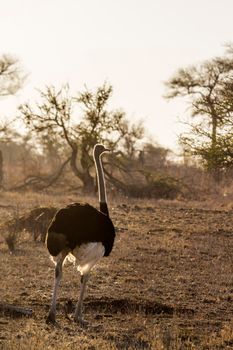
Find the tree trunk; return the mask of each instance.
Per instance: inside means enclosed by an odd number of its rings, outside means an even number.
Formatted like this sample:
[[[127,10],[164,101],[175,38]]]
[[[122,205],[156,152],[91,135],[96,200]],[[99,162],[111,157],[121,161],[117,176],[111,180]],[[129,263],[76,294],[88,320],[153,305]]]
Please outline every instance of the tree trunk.
[[[213,177],[216,182],[219,183],[221,179],[221,172],[219,168],[218,161],[218,159],[216,159],[217,155],[217,148],[216,150],[217,142],[217,132],[218,122],[217,117],[214,112],[214,114],[212,114],[212,136],[211,140],[212,144],[211,143],[212,153],[212,161],[211,159],[212,165],[211,163],[212,173]]]
[[[94,178],[90,175],[88,171],[81,175],[83,176],[81,177],[80,178],[83,184],[83,191],[86,193],[95,193],[95,183]]]
[[[217,134],[217,117],[214,115],[212,115],[212,149],[214,154],[215,148],[216,150]]]
[[[77,157],[78,150],[77,147],[73,147],[72,150],[72,154],[70,160],[70,165],[74,175],[78,177],[82,183],[83,187],[83,191],[86,193],[93,193],[95,192],[95,188],[94,179],[90,174],[88,168],[81,172],[77,167],[76,161]]]

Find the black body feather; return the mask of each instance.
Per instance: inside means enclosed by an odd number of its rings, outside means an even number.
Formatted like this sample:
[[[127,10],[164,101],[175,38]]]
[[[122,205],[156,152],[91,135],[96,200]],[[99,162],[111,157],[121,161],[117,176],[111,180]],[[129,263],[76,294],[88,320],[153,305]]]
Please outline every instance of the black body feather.
[[[59,210],[52,221],[48,229],[47,237],[46,241],[47,247],[51,255],[55,256],[65,249],[72,251],[76,247],[84,243],[95,242],[102,242],[105,248],[105,252],[104,256],[108,256],[112,249],[115,236],[115,230],[111,219],[105,214],[99,211],[90,205],[89,204],[73,203]]]

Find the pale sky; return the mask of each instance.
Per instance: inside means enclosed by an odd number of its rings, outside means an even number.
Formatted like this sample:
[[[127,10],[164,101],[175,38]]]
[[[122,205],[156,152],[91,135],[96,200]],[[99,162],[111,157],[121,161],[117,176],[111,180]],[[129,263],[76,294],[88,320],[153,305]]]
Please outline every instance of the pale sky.
[[[45,85],[52,84],[58,87],[65,83],[69,83],[73,92],[82,91],[85,85],[92,90],[106,81],[113,85],[113,96],[109,108],[123,108],[130,121],[144,120],[144,125],[148,133],[164,147],[177,148],[177,135],[183,128],[178,122],[178,117],[182,118],[187,108],[183,99],[167,101],[163,97],[166,91],[164,84],[175,72],[178,68],[197,63],[224,53],[223,45],[233,41],[233,0],[5,0],[0,3],[0,54],[12,54],[19,58],[22,65],[29,74],[25,87],[14,97],[0,100],[0,113],[13,116],[19,103],[35,99],[37,88],[43,89]]]

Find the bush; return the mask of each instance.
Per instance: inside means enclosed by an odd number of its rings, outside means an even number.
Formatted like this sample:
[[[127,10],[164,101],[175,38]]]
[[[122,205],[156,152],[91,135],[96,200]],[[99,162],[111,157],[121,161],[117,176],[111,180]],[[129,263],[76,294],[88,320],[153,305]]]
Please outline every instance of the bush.
[[[172,177],[166,177],[160,176],[156,178],[151,176],[148,180],[146,184],[138,183],[126,185],[126,194],[133,197],[148,198],[154,198],[159,199],[157,198],[170,199],[175,199],[182,192],[181,190],[181,186],[180,181]]]

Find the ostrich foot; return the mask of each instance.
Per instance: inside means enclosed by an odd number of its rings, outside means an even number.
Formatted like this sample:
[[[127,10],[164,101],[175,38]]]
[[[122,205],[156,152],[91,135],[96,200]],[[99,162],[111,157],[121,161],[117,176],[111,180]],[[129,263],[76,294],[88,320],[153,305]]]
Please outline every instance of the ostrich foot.
[[[46,319],[46,323],[49,324],[57,325],[56,324],[56,320],[55,313],[54,313],[50,311]]]
[[[88,321],[84,320],[82,317],[78,316],[74,316],[74,321],[80,325],[82,328],[83,326],[83,328],[88,326]]]

